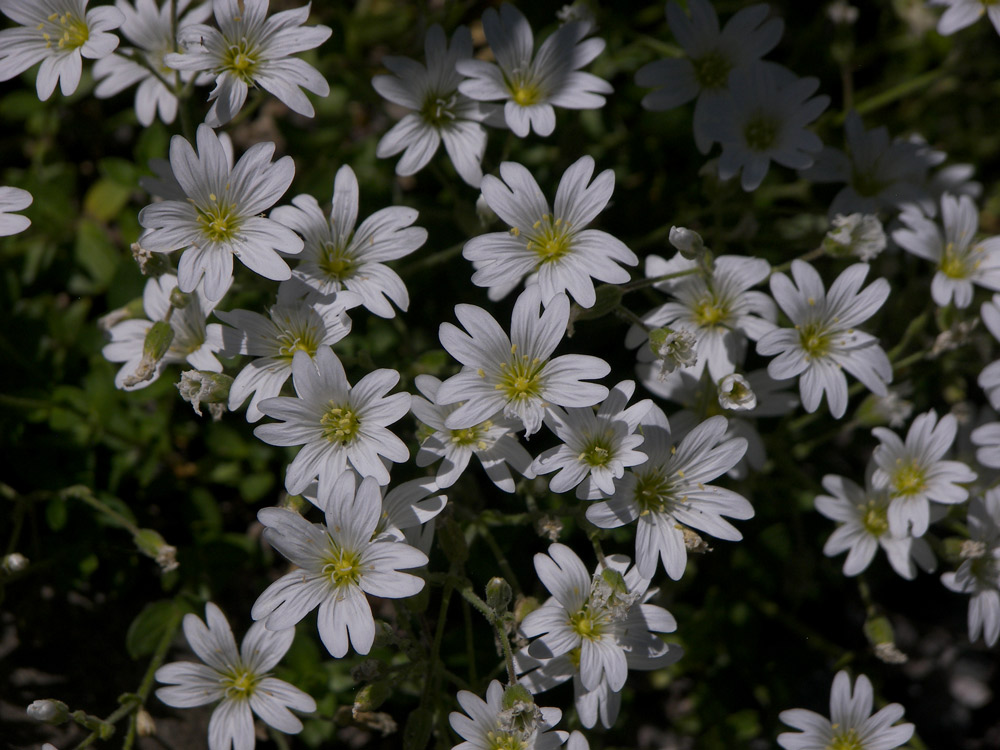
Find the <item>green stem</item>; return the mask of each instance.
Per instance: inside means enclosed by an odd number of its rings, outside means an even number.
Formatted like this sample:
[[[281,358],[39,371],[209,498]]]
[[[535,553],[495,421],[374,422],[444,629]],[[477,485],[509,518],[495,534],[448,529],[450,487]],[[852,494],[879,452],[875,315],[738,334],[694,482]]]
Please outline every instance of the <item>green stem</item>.
[[[635,280],[619,286],[622,294],[652,286],[661,282],[673,279],[701,273],[703,269],[699,267],[664,274],[660,276]]]
[[[96,509],[110,518],[134,535],[138,534],[141,530],[133,522],[110,507],[96,497],[88,487],[81,485],[76,485],[62,490],[59,494],[63,500],[78,499]]]
[[[868,114],[907,96],[936,82],[947,73],[942,69],[935,69],[917,77],[908,79],[888,90],[875,95],[857,104],[855,108],[859,115]],[[837,124],[842,124],[846,119],[846,114],[841,114],[836,119]]]
[[[123,750],[131,750],[136,735],[138,710],[145,706],[152,689],[156,672],[162,664],[172,643],[177,630],[181,623],[182,617],[180,610],[175,607],[173,614],[153,654],[137,693],[138,701],[133,707],[135,710],[130,721],[128,732],[123,745]]]
[[[622,305],[618,305],[613,311],[620,317],[631,323],[640,327],[647,333],[652,330],[648,324],[640,317]]]
[[[459,255],[464,247],[465,243],[461,242],[403,266],[396,271],[401,277],[406,278],[415,272],[436,266],[444,263]]]
[[[441,644],[443,639],[446,624],[447,612],[454,587],[452,581],[448,581],[442,593],[442,598],[434,633],[432,647],[428,661],[430,670],[424,685],[424,689],[421,701],[422,707],[427,705],[435,687],[440,661],[439,657]],[[456,572],[453,567],[452,573]]]
[[[485,525],[480,525],[478,529],[479,534],[490,548],[494,555],[503,575],[512,585],[515,594],[521,594],[522,590],[514,572],[510,564],[489,528]]]
[[[810,261],[818,259],[824,255],[824,251],[822,247],[818,247],[805,253],[793,260],[772,267],[771,274],[788,271],[795,260]]]
[[[505,665],[508,675],[508,684],[512,685],[517,684],[517,679],[513,659],[513,654],[503,621],[499,618],[489,605],[473,592],[471,582],[467,581],[459,590],[461,595],[487,619],[493,627],[503,652]]]

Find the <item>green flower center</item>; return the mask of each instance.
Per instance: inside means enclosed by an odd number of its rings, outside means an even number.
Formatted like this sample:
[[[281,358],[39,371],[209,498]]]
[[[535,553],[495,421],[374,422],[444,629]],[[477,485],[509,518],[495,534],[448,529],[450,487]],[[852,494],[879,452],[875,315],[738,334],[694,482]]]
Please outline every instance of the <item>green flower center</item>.
[[[878,179],[874,171],[862,171],[854,170],[852,173],[851,185],[858,195],[864,197],[875,197],[888,187],[888,183],[882,180]]]
[[[954,242],[948,242],[944,248],[940,262],[940,271],[948,277],[958,279],[968,279],[979,264],[978,260],[973,261],[968,254],[957,253]],[[977,246],[973,252],[982,252],[981,247]]]
[[[569,623],[572,630],[583,639],[592,640],[596,640],[601,638],[604,629],[603,622],[592,613],[586,606],[584,609],[571,615]]]
[[[309,329],[298,331],[285,330],[277,337],[279,356],[289,360],[293,359],[295,352],[299,351],[303,351],[312,356],[316,353],[319,343],[314,331]]]
[[[461,429],[454,429],[450,430],[450,439],[453,444],[461,446],[475,446],[475,449],[482,451],[487,449],[488,445],[483,436],[493,425],[491,421],[487,421],[472,427]]]
[[[604,466],[612,460],[614,451],[611,436],[606,433],[594,436],[590,436],[586,448],[579,454],[578,459],[584,463],[592,467]]]
[[[517,71],[509,76],[505,75],[505,81],[509,92],[514,102],[520,106],[529,107],[537,104],[543,100],[545,96],[543,90],[529,71],[525,72]]]
[[[660,466],[644,471],[636,472],[636,485],[634,491],[634,498],[640,509],[640,515],[646,515],[650,513],[660,513],[668,510],[675,500],[675,487],[671,477],[666,476]],[[683,472],[677,472],[679,477],[683,478]]]
[[[329,279],[340,282],[352,278],[356,273],[360,265],[357,260],[354,253],[348,249],[349,242],[342,245],[337,245],[331,242],[323,243],[320,257],[317,264],[319,268]]]
[[[328,409],[319,420],[323,429],[323,436],[331,443],[349,444],[355,440],[360,430],[361,422],[355,411],[347,404],[342,405],[330,400]]]
[[[705,89],[722,89],[727,86],[729,74],[733,66],[730,60],[717,50],[713,50],[700,58],[692,61],[697,82]]]
[[[892,475],[893,496],[903,497],[917,494],[925,490],[927,479],[925,470],[916,459],[911,458],[907,461],[897,458],[896,467]]]
[[[864,750],[864,746],[859,737],[856,730],[852,728],[845,732],[837,732],[826,747],[825,750]]]
[[[495,388],[503,393],[509,401],[523,401],[540,397],[544,383],[540,373],[546,363],[537,358],[531,359],[526,355],[515,357],[516,344],[512,348],[512,356],[509,362],[500,364],[501,373],[500,382],[496,384]]]
[[[447,95],[441,95],[435,92],[429,92],[425,97],[419,112],[422,119],[434,127],[439,128],[449,125],[455,121],[456,117],[453,110],[457,102],[457,95],[454,91]]]
[[[513,734],[508,732],[496,731],[486,733],[487,750],[525,750],[526,746],[524,742]]]
[[[871,499],[866,505],[859,507],[863,511],[862,520],[862,524],[868,533],[876,537],[880,537],[888,531],[889,527],[887,516],[887,510],[885,506]]]
[[[242,222],[241,218],[236,213],[233,206],[225,202],[220,203],[216,195],[213,193],[208,196],[212,204],[206,208],[196,205],[197,222],[205,236],[212,242],[220,243],[232,241],[235,237]]]
[[[743,133],[748,147],[755,151],[766,151],[773,147],[779,133],[780,125],[779,120],[762,113],[752,116],[744,126]]]
[[[38,24],[37,29],[42,32],[42,36],[46,43],[46,48],[51,48],[54,42],[60,50],[71,51],[83,46],[90,39],[90,32],[85,20],[77,17],[71,11],[62,14],[52,13],[47,18],[47,23]]]
[[[806,353],[807,357],[812,359],[824,357],[829,354],[830,348],[830,336],[825,326],[817,322],[813,322],[800,326],[795,326],[799,330],[800,340],[800,345]]]
[[[224,677],[222,683],[225,688],[225,694],[227,699],[243,699],[248,698],[253,694],[260,679],[255,673],[245,669],[243,670],[235,671]]]
[[[329,577],[335,587],[346,585],[357,585],[362,575],[362,565],[360,555],[354,552],[346,550],[334,544],[325,560],[322,572]]]
[[[706,298],[698,303],[693,310],[694,317],[699,326],[704,327],[715,327],[727,319],[729,312],[727,308],[717,300],[713,298]]]
[[[527,249],[536,253],[539,266],[557,261],[571,252],[573,247],[569,223],[559,218],[554,219],[546,213],[542,218],[534,223],[527,244]]]
[[[228,72],[249,85],[253,85],[254,75],[258,64],[257,51],[245,37],[236,43],[229,46],[223,56],[223,60],[218,72]]]

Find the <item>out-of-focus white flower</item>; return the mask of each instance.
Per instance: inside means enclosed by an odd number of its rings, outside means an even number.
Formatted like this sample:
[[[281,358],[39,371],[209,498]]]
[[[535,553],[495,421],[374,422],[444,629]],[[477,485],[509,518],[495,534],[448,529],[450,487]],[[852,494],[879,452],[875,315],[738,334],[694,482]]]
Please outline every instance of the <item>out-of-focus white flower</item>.
[[[881,222],[876,215],[854,213],[846,216],[838,213],[832,220],[832,228],[825,236],[822,246],[825,252],[835,257],[856,257],[864,262],[869,262],[879,255],[886,247],[887,239]]]
[[[968,613],[968,632],[970,641],[975,641],[981,634],[988,647],[994,646],[1000,637],[1000,492],[994,488],[987,492],[984,499],[974,498],[969,505],[968,524],[970,539],[965,548],[965,559],[956,571],[942,574],[942,583],[953,592],[971,594]]]
[[[32,204],[33,198],[29,192],[20,188],[0,186],[0,236],[8,236],[22,232],[30,226],[31,221],[26,217],[8,212],[23,210]]]
[[[937,30],[941,35],[950,35],[978,21],[983,15],[987,16],[996,30],[1000,34],[1000,8],[994,0],[930,0],[930,5],[948,6],[938,23]]]

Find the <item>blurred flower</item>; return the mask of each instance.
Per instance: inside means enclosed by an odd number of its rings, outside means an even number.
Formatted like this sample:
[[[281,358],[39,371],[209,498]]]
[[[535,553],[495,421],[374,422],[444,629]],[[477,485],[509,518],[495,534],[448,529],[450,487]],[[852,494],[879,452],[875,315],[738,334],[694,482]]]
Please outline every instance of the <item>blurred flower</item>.
[[[424,586],[422,578],[399,571],[425,565],[429,559],[422,552],[402,542],[375,537],[382,509],[381,493],[375,478],[367,477],[357,485],[353,471],[345,471],[321,499],[325,512],[325,524],[311,524],[295,511],[282,508],[267,508],[258,513],[259,520],[266,527],[263,538],[297,567],[270,585],[258,598],[251,611],[252,617],[270,630],[282,631],[293,626],[318,605],[318,627],[321,639],[332,656],[339,658],[347,654],[349,641],[359,655],[369,653],[375,638],[375,623],[366,594],[386,598],[405,598],[417,594]]]
[[[186,614],[183,621],[184,633],[191,648],[204,663],[174,662],[160,667],[155,674],[156,681],[167,684],[155,693],[163,703],[176,708],[190,708],[220,701],[212,714],[208,729],[208,747],[212,750],[253,750],[255,741],[252,712],[273,728],[292,734],[302,731],[302,722],[287,709],[310,713],[316,710],[316,703],[310,696],[287,682],[271,677],[269,673],[287,652],[294,638],[295,629],[269,630],[261,623],[255,623],[248,631],[238,652],[231,629],[222,611],[210,601],[206,606],[207,625],[194,614]]]
[[[427,238],[426,229],[411,226],[418,216],[416,209],[402,206],[392,206],[379,210],[357,225],[360,195],[357,178],[351,167],[344,165],[337,172],[334,183],[332,207],[328,219],[313,196],[304,194],[292,199],[293,206],[280,206],[272,211],[271,218],[303,236],[306,244],[292,276],[314,291],[314,296],[325,297],[345,289],[360,296],[362,305],[376,315],[388,319],[395,315],[391,302],[405,312],[409,304],[408,292],[401,278],[384,263],[406,256],[424,244]]]
[[[832,220],[832,228],[826,234],[822,243],[823,250],[828,254],[835,257],[855,257],[864,262],[869,262],[879,255],[886,247],[887,239],[881,222],[876,215],[854,213],[849,215],[837,214]]]
[[[20,188],[6,187],[0,187],[0,236],[8,236],[22,232],[30,226],[31,222],[27,217],[9,213],[13,211],[20,211],[31,205],[33,198],[29,192]]]
[[[290,185],[294,172],[294,162],[288,155],[271,164],[275,148],[273,142],[253,145],[233,167],[218,136],[208,125],[200,125],[197,131],[198,153],[182,136],[173,136],[170,146],[170,163],[173,175],[184,191],[185,199],[171,199],[146,206],[139,214],[139,223],[149,231],[141,237],[142,246],[154,252],[169,253],[182,248],[178,271],[178,285],[182,292],[190,292],[204,279],[203,293],[211,300],[220,301],[232,279],[234,254],[251,270],[269,279],[281,281],[290,277],[290,269],[275,249],[292,256],[302,250],[302,242],[291,230],[260,214],[275,203]]]
[[[942,583],[953,592],[971,594],[968,612],[968,633],[970,641],[975,641],[981,634],[988,647],[994,646],[1000,637],[1000,493],[994,488],[987,492],[983,499],[973,498],[969,506],[968,521],[970,540],[964,560],[956,571],[942,574]]]
[[[277,13],[267,18],[269,0],[215,0],[212,4],[219,29],[203,24],[191,24],[178,31],[178,40],[183,52],[166,54],[164,61],[169,67],[179,71],[208,72],[215,76],[216,87],[208,97],[212,104],[204,123],[215,128],[227,123],[241,110],[251,86],[259,86],[276,97],[295,112],[308,117],[314,116],[314,107],[301,89],[302,87],[322,97],[329,95],[329,84],[314,67],[290,55],[317,47],[329,38],[333,30],[323,25],[303,27],[309,15],[310,5]]]
[[[573,109],[596,109],[605,106],[604,94],[612,93],[612,88],[607,81],[579,70],[597,57],[605,47],[604,39],[583,39],[591,31],[589,23],[577,21],[563,25],[543,42],[535,55],[533,33],[525,16],[511,4],[504,3],[498,12],[490,7],[484,13],[482,21],[484,32],[497,61],[493,63],[471,58],[457,61],[456,70],[468,79],[459,84],[458,91],[472,99],[482,101],[504,100],[504,115],[507,126],[519,137],[525,138],[532,129],[540,136],[549,136],[555,129],[554,106]]]
[[[929,5],[948,6],[938,23],[937,30],[941,35],[950,35],[961,29],[971,25],[977,21],[985,14],[999,34],[1000,32],[1000,7],[995,0],[930,0]]]
[[[771,288],[774,298],[793,324],[793,328],[778,328],[764,335],[757,343],[757,353],[766,356],[779,355],[768,365],[768,373],[775,379],[798,377],[802,403],[808,413],[816,411],[825,391],[831,415],[838,419],[844,415],[849,400],[845,369],[877,395],[884,396],[892,376],[892,367],[877,338],[854,328],[874,314],[884,303],[891,291],[886,279],[877,279],[861,292],[861,287],[869,270],[868,264],[855,264],[844,270],[826,292],[821,277],[808,262],[794,260],[791,269],[794,282],[780,272],[771,276]]]
[[[44,101],[50,97],[58,81],[64,97],[76,92],[82,73],[82,58],[99,59],[111,54],[119,44],[119,38],[110,31],[119,27],[125,19],[120,10],[107,6],[86,10],[89,0],[3,0],[0,10],[21,27],[0,31],[0,81],[9,80],[41,61],[36,81],[36,88],[39,99]]]
[[[615,284],[627,282],[631,275],[618,264],[637,265],[639,259],[624,243],[606,232],[586,228],[609,203],[614,189],[614,172],[608,168],[591,181],[595,166],[594,159],[586,155],[570,166],[561,178],[552,210],[531,173],[519,163],[505,162],[500,165],[501,179],[486,174],[481,183],[482,193],[491,208],[511,227],[510,231],[489,233],[470,239],[464,246],[463,257],[473,262],[476,271],[471,279],[475,285],[490,288],[490,299],[497,300],[504,296],[526,276],[540,289],[543,304],[548,305],[557,294],[566,291],[582,308],[591,308],[597,300],[592,278]]]
[[[782,722],[800,731],[796,733],[788,732],[779,735],[777,743],[787,750],[811,750],[818,748],[853,750],[891,750],[907,742],[914,734],[914,724],[908,723],[890,726],[904,715],[904,708],[898,703],[889,704],[872,716],[873,692],[871,683],[865,675],[858,675],[852,692],[849,675],[846,671],[839,671],[834,680],[830,700],[830,720],[808,709],[794,709],[783,711],[779,716]]]

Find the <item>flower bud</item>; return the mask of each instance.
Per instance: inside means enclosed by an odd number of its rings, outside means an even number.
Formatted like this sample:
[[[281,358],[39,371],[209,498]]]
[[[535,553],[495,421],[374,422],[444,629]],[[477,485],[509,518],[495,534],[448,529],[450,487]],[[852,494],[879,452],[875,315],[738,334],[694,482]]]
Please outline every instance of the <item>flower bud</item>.
[[[383,681],[378,682],[366,685],[357,692],[353,706],[353,713],[374,711],[382,705],[392,692],[392,688],[389,682]]]
[[[137,734],[141,737],[147,737],[155,735],[156,731],[155,723],[152,717],[145,708],[141,707],[137,710],[136,719],[136,728]]]
[[[757,400],[749,382],[745,377],[739,374],[733,373],[722,378],[717,385],[719,405],[723,408],[738,411],[748,411],[754,409],[757,404]]]
[[[201,370],[190,370],[182,373],[180,382],[177,383],[177,387],[183,400],[191,403],[196,414],[202,416],[201,403],[212,405],[225,404],[228,400],[233,378],[224,374]]]
[[[142,382],[153,379],[159,362],[167,353],[173,341],[174,335],[173,329],[167,321],[156,321],[148,330],[144,340],[142,357],[133,374],[124,379],[125,387],[132,387]]]
[[[692,230],[682,227],[672,226],[669,233],[669,241],[680,253],[685,258],[692,260],[696,260],[703,255],[705,251],[704,242],[700,235]]]
[[[0,561],[0,569],[7,574],[11,574],[19,572],[27,568],[29,561],[26,557],[19,553],[15,552],[3,557]]]
[[[50,724],[57,725],[64,723],[69,720],[70,716],[68,706],[64,703],[60,701],[52,699],[43,699],[35,701],[27,707],[27,712],[28,716],[33,719]]]
[[[176,309],[183,309],[189,304],[192,298],[190,294],[182,292],[178,287],[174,287],[171,291],[169,296],[170,304]]]
[[[494,577],[486,584],[486,598],[487,604],[497,615],[505,613],[512,598],[512,591],[510,586],[506,580],[500,577]]]
[[[142,553],[154,559],[164,573],[174,570],[179,566],[176,560],[176,548],[166,543],[162,536],[156,531],[152,529],[140,529],[134,536],[134,540],[137,546]]]

